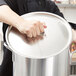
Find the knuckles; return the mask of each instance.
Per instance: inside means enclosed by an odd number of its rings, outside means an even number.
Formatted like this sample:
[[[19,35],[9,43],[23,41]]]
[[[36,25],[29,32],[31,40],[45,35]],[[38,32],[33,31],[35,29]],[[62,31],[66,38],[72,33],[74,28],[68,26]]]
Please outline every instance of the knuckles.
[[[29,37],[31,37],[29,38],[35,37],[41,34],[40,33],[40,32],[44,32],[43,23],[39,22],[41,21],[37,21],[32,23],[31,24],[31,25],[28,24],[26,28],[27,29],[23,28],[21,29],[20,32],[25,34]]]

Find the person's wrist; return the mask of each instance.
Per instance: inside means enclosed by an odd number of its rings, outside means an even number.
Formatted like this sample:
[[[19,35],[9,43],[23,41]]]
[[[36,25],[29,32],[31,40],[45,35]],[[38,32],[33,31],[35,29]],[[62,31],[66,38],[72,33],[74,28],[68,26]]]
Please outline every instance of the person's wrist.
[[[23,26],[24,20],[25,19],[21,18],[17,20],[16,21],[13,26],[18,29],[21,28],[22,24]]]
[[[28,20],[24,20],[23,18],[21,19],[19,19],[15,25],[15,28],[19,30],[18,31],[22,32],[20,33],[25,33],[26,29],[25,23],[26,25],[27,21]]]

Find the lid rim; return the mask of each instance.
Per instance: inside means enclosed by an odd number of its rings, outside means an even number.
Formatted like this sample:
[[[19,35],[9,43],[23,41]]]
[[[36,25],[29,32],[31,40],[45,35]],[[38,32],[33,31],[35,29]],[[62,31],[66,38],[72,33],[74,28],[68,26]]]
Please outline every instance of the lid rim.
[[[72,32],[71,27],[68,22],[65,21],[67,20],[65,20],[59,16],[48,12],[34,12],[30,13],[27,13],[30,14],[35,13],[39,13],[50,14],[60,19],[65,22],[67,26],[66,26],[68,31],[69,31],[69,41],[68,39],[67,43],[64,48],[60,51],[54,54],[48,56],[42,57],[38,57],[36,58],[34,57],[21,55],[21,54],[15,51],[12,51],[15,53],[24,57],[36,59],[43,59],[55,56],[61,53],[66,49],[68,48],[72,41]],[[8,45],[11,49],[12,50],[14,50],[10,44],[9,43],[8,38],[8,34],[10,30],[12,27],[8,27],[8,28],[5,35],[6,39],[6,41]],[[23,15],[22,16],[23,18]],[[70,30],[68,30],[68,29],[69,29]],[[26,14],[26,15],[27,15],[27,14]]]

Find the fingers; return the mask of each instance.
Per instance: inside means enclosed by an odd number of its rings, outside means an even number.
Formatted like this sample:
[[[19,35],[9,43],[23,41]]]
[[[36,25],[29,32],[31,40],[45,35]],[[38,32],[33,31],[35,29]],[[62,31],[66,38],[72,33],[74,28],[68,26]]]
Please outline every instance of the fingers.
[[[39,22],[39,28],[41,33],[44,32],[44,28],[43,23]]]
[[[32,36],[31,31],[28,30],[26,33],[27,36],[31,38]]]
[[[31,38],[34,37],[38,37],[36,36],[40,35],[40,33],[44,32],[44,28],[46,28],[46,27],[43,22],[42,24],[40,21],[37,21],[35,22],[29,26],[28,24],[29,28],[30,29],[26,30],[26,32],[27,36]]]
[[[32,30],[31,34],[32,32],[32,37],[36,37],[36,32],[35,31],[36,27],[34,27],[33,26]],[[34,26],[35,26],[35,25],[34,24]]]
[[[44,32],[44,28],[43,23],[42,23],[39,21],[37,21],[34,25],[35,28],[34,29],[35,36],[33,33],[34,38],[35,37],[37,36],[40,35],[40,33]]]
[[[38,22],[33,26],[35,27],[35,31],[33,32],[36,32],[36,36],[39,35],[40,35],[39,23]]]

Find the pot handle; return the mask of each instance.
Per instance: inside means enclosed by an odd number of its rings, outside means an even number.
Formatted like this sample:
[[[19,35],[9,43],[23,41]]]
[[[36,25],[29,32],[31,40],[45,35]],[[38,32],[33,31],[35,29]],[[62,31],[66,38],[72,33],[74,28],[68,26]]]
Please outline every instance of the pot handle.
[[[11,50],[7,43],[5,41],[3,45],[7,48],[7,49],[11,51]]]

